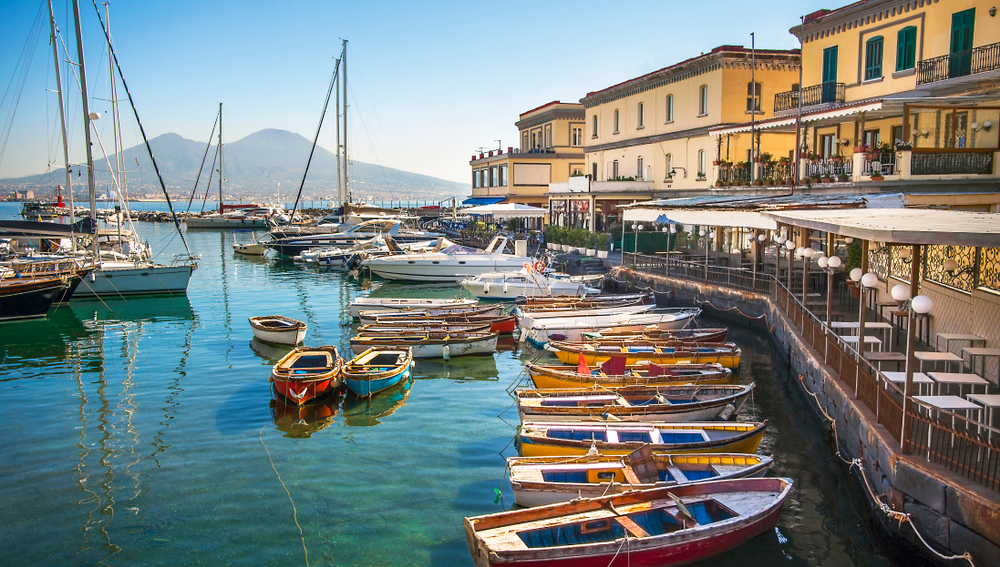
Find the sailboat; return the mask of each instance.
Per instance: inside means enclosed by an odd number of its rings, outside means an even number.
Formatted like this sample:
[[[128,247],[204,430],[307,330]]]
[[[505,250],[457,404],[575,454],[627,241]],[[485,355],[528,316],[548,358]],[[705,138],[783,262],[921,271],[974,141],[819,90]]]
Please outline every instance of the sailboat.
[[[280,205],[271,205],[251,203],[233,204],[225,205],[223,191],[223,166],[222,103],[220,103],[217,120],[219,125],[217,153],[218,168],[219,212],[199,217],[184,219],[188,229],[267,229],[269,220],[281,217],[285,213]]]
[[[188,255],[175,259],[175,263],[166,265],[153,262],[149,244],[140,240],[134,230],[99,230],[89,236],[90,253],[98,267],[85,278],[74,294],[74,298],[104,296],[115,297],[140,294],[184,294],[196,265],[175,215],[174,222]],[[91,221],[96,227],[96,189],[91,137],[92,131],[103,151],[103,144],[96,129],[91,129],[91,123],[101,117],[89,111],[89,99],[78,0],[73,0],[73,5],[79,63],[80,81],[85,127],[85,136]],[[108,161],[112,179],[118,193],[123,212],[130,219],[123,187],[124,175],[121,182]],[[111,68],[121,74],[108,28],[103,27],[109,50]],[[113,120],[117,120],[116,82],[112,71]],[[150,156],[172,213],[173,208],[150,150]]]

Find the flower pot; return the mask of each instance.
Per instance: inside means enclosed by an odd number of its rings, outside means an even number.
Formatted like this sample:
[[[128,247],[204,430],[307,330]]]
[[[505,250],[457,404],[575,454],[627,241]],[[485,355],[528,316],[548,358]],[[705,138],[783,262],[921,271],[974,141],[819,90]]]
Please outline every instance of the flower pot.
[[[713,165],[715,166],[719,166],[721,163],[721,161],[717,160],[713,160]]]
[[[555,250],[559,246],[558,244],[549,242],[550,243],[546,243],[547,248],[550,250]]]
[[[864,152],[867,148],[864,146],[855,146],[853,149],[854,153],[859,153]]]
[[[872,181],[875,182],[881,181],[885,178],[884,177],[880,175],[878,176],[874,176],[874,174],[871,178]]]
[[[596,254],[596,249],[591,248],[587,248],[586,251],[586,255],[589,256],[595,256]]]
[[[606,250],[597,250],[596,252],[597,258],[602,259],[606,259],[608,256],[608,251]]]

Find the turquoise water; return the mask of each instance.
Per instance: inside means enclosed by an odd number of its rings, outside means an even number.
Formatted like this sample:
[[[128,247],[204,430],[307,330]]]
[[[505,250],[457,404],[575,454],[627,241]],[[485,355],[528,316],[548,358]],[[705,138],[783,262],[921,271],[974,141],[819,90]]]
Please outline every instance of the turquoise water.
[[[267,378],[282,349],[254,341],[246,317],[278,313],[308,322],[308,345],[332,344],[348,353],[351,330],[344,308],[357,295],[450,297],[457,287],[355,282],[336,272],[304,268],[289,263],[232,256],[229,231],[191,231],[187,241],[202,256],[186,297],[73,302],[50,312],[46,320],[0,324],[0,436],[4,448],[0,468],[0,490],[4,529],[0,530],[0,564],[9,565],[401,565],[470,565],[461,518],[499,510],[512,500],[504,473],[517,420],[508,391],[521,377],[522,361],[553,356],[506,341],[494,357],[471,357],[440,361],[418,360],[412,382],[365,402],[341,394],[301,415],[272,399]],[[758,385],[741,418],[772,420],[760,451],[777,456],[771,472],[797,481],[776,533],[766,534],[704,565],[914,565],[915,557],[880,538],[842,466],[832,457],[830,439],[760,332],[740,327],[729,334],[745,349],[740,379]],[[138,229],[164,257],[183,250],[170,225],[138,223]],[[19,206],[0,203],[0,218],[12,218]],[[503,487],[504,500],[494,503],[494,489]]]

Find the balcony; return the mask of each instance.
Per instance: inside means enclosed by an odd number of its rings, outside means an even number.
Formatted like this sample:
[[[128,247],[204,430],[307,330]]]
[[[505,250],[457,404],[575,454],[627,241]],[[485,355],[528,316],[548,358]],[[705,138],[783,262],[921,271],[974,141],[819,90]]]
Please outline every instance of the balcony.
[[[801,95],[802,107],[807,107],[821,104],[834,103],[843,103],[845,99],[845,83],[834,83],[830,82],[807,87],[803,89],[775,94],[774,112],[778,112],[796,109],[799,107],[799,99]]]
[[[917,85],[926,84],[957,77],[966,76],[1000,69],[1000,42],[920,61],[917,68]]]

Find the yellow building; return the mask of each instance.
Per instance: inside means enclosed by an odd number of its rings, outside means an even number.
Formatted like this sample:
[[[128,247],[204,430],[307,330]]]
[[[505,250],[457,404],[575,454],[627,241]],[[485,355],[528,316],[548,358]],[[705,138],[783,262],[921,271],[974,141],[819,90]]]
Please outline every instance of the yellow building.
[[[775,93],[791,89],[799,80],[799,51],[754,50],[738,46],[720,46],[710,52],[598,91],[589,93],[581,101],[586,111],[586,178],[549,186],[550,223],[603,231],[620,218],[618,205],[658,197],[681,196],[704,192],[715,185],[719,167],[726,162],[750,162],[751,136],[738,134],[720,137],[709,134],[712,127],[768,118],[774,115],[770,103]],[[780,144],[774,140],[765,140],[777,148]],[[772,151],[766,145],[755,151]]]
[[[839,182],[865,190],[906,191],[908,205],[965,207],[996,210],[998,199],[998,138],[1000,119],[1000,24],[993,3],[971,0],[863,0],[833,11],[826,9],[807,16],[791,31],[802,43],[802,87],[774,95],[775,118],[756,125],[765,140],[787,140],[798,124],[800,133],[800,178],[810,183]],[[747,134],[752,127],[744,124],[713,130],[717,135]]]
[[[482,205],[503,201],[546,208],[549,182],[565,182],[573,175],[583,175],[584,116],[582,104],[554,101],[521,114],[516,125],[519,131],[520,148],[509,147],[505,153],[502,148],[472,156],[470,163],[472,170],[472,196],[464,204]]]

